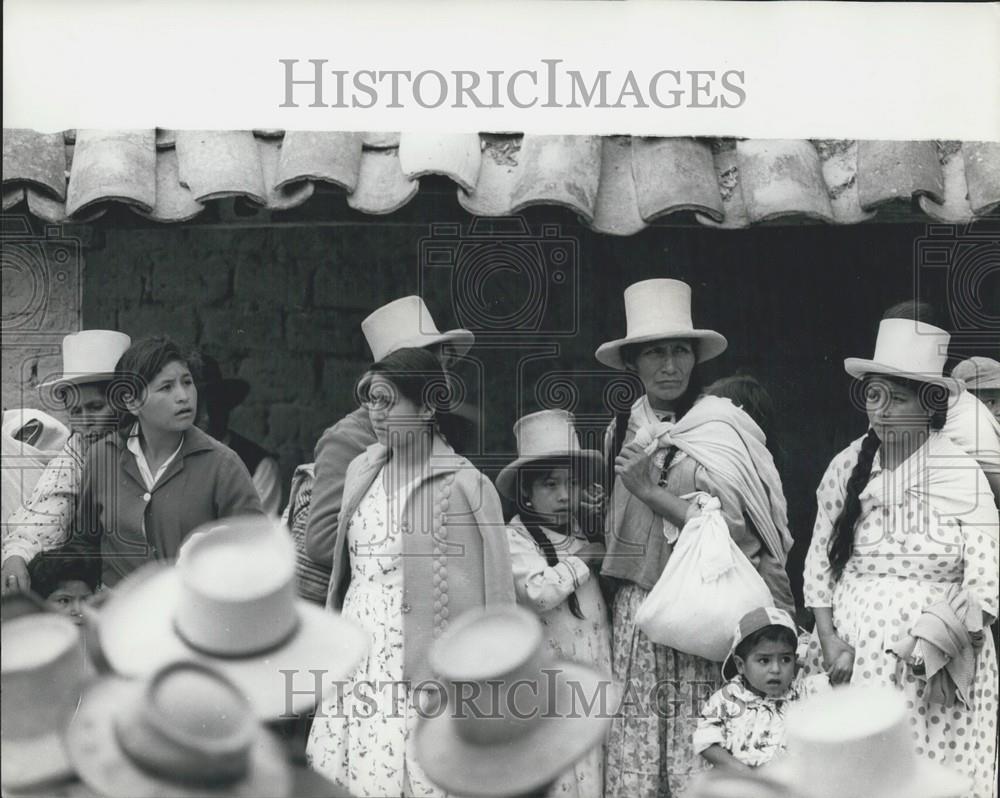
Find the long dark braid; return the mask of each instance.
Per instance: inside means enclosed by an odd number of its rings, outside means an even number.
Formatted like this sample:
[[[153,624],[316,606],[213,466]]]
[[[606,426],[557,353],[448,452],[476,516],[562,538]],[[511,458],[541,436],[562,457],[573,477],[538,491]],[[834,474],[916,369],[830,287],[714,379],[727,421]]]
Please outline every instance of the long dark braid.
[[[847,482],[846,487],[843,510],[834,525],[834,529],[828,547],[828,555],[835,579],[839,580],[848,561],[852,555],[855,536],[855,527],[861,512],[860,494],[869,481],[875,455],[880,447],[881,441],[873,429],[869,430],[863,441],[858,459]]]

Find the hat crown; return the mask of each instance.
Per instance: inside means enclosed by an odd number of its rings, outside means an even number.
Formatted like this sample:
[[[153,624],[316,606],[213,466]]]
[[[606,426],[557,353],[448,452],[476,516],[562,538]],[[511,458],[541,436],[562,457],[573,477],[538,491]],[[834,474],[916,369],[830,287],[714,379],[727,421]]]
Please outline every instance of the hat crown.
[[[537,412],[524,416],[515,423],[514,429],[519,457],[534,457],[557,456],[581,451],[578,436],[574,426],[574,415],[568,411],[559,409],[550,409]]]
[[[858,795],[896,795],[900,785],[915,774],[917,759],[907,721],[906,701],[903,695],[891,689],[866,687],[838,688],[791,707],[788,719],[788,749],[795,752],[790,761],[796,782],[812,785],[816,795],[831,796]]]
[[[950,338],[949,332],[932,325],[908,319],[891,318],[882,320],[879,326],[873,361],[896,371],[931,377],[942,377],[944,369]]]
[[[422,338],[440,335],[435,322],[422,298],[416,295],[411,295],[393,301],[377,309],[364,319],[361,324],[363,333],[376,361],[401,348],[423,346]]]
[[[138,701],[124,709],[114,722],[125,754],[137,765],[153,774],[171,781],[180,780],[189,783],[225,783],[245,777],[249,768],[250,751],[257,733],[257,723],[249,703],[225,677],[201,664],[190,662],[176,662],[162,668],[150,678]]]
[[[33,738],[62,730],[75,710],[82,686],[84,660],[79,628],[65,616],[44,612],[6,619],[0,627],[0,691],[4,699],[0,703],[0,736],[6,740]]]
[[[244,517],[208,524],[194,532],[177,563],[180,589],[174,622],[179,635],[195,649],[212,655],[248,656],[266,651],[277,646],[293,634],[299,622],[295,601],[295,554],[291,540],[274,521],[261,517]]]
[[[62,380],[85,381],[88,376],[105,377],[114,372],[120,358],[131,345],[131,338],[123,333],[110,330],[85,330],[64,337],[62,344]]]
[[[680,337],[686,332],[692,332],[694,328],[691,307],[691,289],[688,284],[674,279],[658,278],[638,282],[629,286],[624,293],[626,317],[627,339],[661,333],[665,337]]]
[[[456,707],[471,699],[474,711],[454,715],[456,733],[473,744],[490,745],[516,739],[525,733],[526,726],[539,722],[548,704],[549,678],[543,669],[545,664],[544,643],[541,625],[531,612],[515,605],[466,612],[431,648],[430,661],[434,671],[448,682],[449,700]],[[529,685],[528,689],[517,689],[518,685]],[[473,686],[467,692],[464,685]]]

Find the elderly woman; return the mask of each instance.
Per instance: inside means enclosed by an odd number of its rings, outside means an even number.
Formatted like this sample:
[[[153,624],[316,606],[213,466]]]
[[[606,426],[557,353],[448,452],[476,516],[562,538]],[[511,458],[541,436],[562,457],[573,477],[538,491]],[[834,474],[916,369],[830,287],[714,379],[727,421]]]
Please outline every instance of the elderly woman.
[[[727,398],[699,396],[698,364],[722,353],[728,343],[718,332],[693,328],[689,286],[676,280],[658,279],[635,283],[625,291],[627,337],[601,345],[595,356],[602,364],[636,373],[646,390],[627,416],[617,419],[608,430],[606,454],[616,465],[606,529],[607,554],[601,574],[618,582],[612,613],[613,670],[625,688],[626,704],[612,725],[606,772],[607,797],[675,795],[682,793],[692,775],[703,767],[691,744],[700,700],[719,686],[719,663],[651,642],[635,624],[636,613],[670,558],[679,530],[700,510],[684,496],[699,490],[719,498],[731,536],[768,585],[776,605],[793,612],[793,601],[784,564],[791,542],[780,481],[759,426]]]
[[[942,376],[950,334],[938,327],[912,319],[886,318],[880,324],[874,358],[845,360],[846,371],[858,379],[870,427],[866,435],[833,458],[817,491],[818,515],[806,564],[804,595],[817,620],[807,665],[811,671],[827,670],[832,682],[895,687],[905,694],[918,755],[968,774],[975,782],[975,796],[996,795],[995,747],[998,669],[993,641],[982,629],[996,617],[998,604],[998,515],[981,465],[946,435],[946,420],[962,388],[957,381]]]
[[[357,796],[438,795],[412,756],[412,733],[416,725],[419,694],[410,687],[433,677],[428,664],[429,645],[465,610],[515,602],[514,581],[499,497],[489,480],[449,446],[437,430],[436,412],[449,389],[446,374],[435,354],[425,348],[401,348],[374,364],[359,382],[358,391],[378,440],[348,466],[335,542],[328,605],[361,624],[371,635],[369,653],[354,675],[315,716],[307,751],[313,767]]]

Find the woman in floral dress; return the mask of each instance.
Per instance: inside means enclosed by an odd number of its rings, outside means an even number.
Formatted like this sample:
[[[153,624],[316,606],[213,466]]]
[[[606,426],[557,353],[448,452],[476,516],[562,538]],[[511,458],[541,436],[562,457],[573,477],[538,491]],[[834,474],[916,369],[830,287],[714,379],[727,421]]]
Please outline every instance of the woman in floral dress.
[[[992,638],[973,631],[996,618],[998,599],[998,515],[988,483],[978,463],[940,432],[959,386],[942,375],[949,334],[926,323],[897,318],[882,320],[874,360],[845,360],[847,372],[860,379],[870,426],[868,433],[834,458],[817,490],[818,512],[805,570],[804,597],[816,616],[816,630],[806,666],[813,672],[827,671],[833,683],[891,686],[905,693],[918,754],[969,776],[975,782],[973,796],[987,798],[996,794],[997,659]],[[910,633],[926,611],[939,613],[942,605],[967,626],[955,631],[974,666],[949,700],[933,689],[924,663]],[[901,656],[901,646],[908,642],[917,656]]]
[[[436,428],[434,399],[447,393],[448,382],[436,356],[423,349],[407,348],[397,350],[372,366],[359,383],[359,393],[368,409],[378,440],[350,464],[347,473],[327,604],[360,623],[370,634],[370,652],[350,681],[338,687],[316,714],[306,752],[313,767],[357,796],[438,796],[442,792],[429,782],[413,756],[411,736],[416,724],[422,694],[413,687],[432,677],[427,660],[429,646],[465,609],[514,602],[513,582],[500,502],[493,485],[465,459],[455,454]]]
[[[692,327],[689,286],[679,281],[660,279],[636,283],[625,290],[627,337],[601,345],[595,356],[605,365],[637,374],[646,391],[626,416],[611,423],[605,446],[607,459],[616,467],[606,527],[607,552],[601,574],[614,580],[617,587],[612,606],[612,661],[614,678],[622,684],[625,696],[621,712],[614,719],[608,742],[605,785],[607,798],[654,798],[681,795],[691,778],[706,766],[691,743],[703,701],[721,686],[719,663],[651,642],[635,624],[636,613],[666,566],[681,527],[699,510],[682,497],[699,490],[719,498],[731,537],[765,580],[777,606],[793,611],[791,591],[783,563],[791,544],[780,481],[759,426],[730,400],[710,396],[699,401],[698,364],[724,352],[727,340],[717,332]],[[709,446],[691,446],[679,440],[692,433]]]

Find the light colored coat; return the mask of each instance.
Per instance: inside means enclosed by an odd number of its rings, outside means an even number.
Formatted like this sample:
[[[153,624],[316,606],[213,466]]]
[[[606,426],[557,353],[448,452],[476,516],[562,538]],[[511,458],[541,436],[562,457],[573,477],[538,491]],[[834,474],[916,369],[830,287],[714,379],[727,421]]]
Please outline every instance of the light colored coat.
[[[401,509],[403,578],[404,678],[417,682],[432,677],[427,659],[430,644],[464,611],[484,606],[515,603],[515,594],[510,555],[499,497],[491,481],[437,436],[425,474],[407,490]],[[352,461],[347,470],[333,556],[333,565],[327,606],[340,610],[352,577],[347,535],[348,524],[374,480],[381,477],[388,450],[377,442]]]

